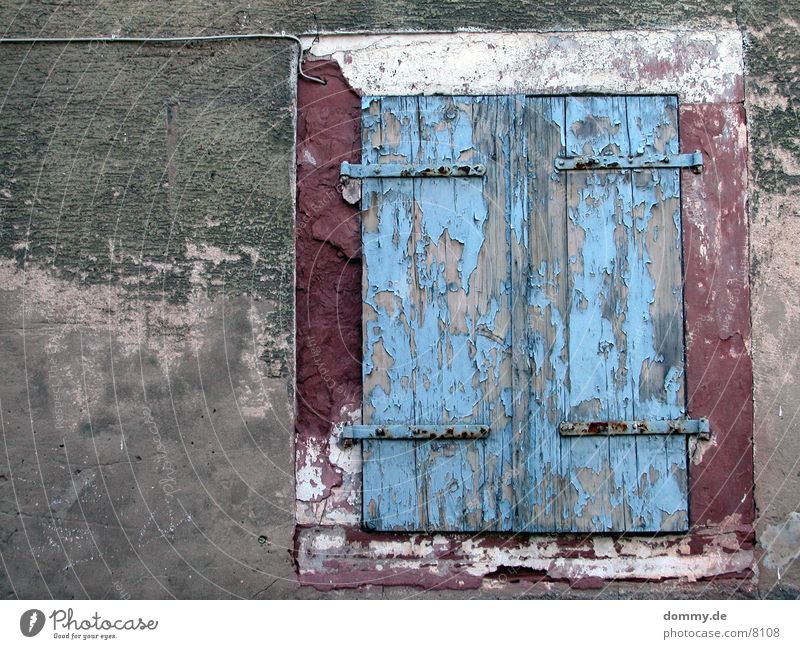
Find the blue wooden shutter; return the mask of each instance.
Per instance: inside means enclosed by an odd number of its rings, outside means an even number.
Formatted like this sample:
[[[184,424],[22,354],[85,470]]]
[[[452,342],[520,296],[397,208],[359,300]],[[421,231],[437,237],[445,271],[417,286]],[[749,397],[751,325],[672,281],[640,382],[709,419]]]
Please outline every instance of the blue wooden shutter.
[[[362,198],[364,383],[363,522],[373,530],[570,532],[613,531],[679,531],[687,528],[686,436],[661,434],[561,436],[562,424],[641,420],[659,422],[681,418],[684,412],[683,335],[679,174],[677,169],[555,171],[555,158],[566,155],[628,155],[678,152],[677,105],[673,97],[382,97],[363,101]],[[484,439],[452,439],[453,435],[491,429]],[[450,439],[409,439],[435,429]],[[441,175],[483,167],[486,175]]]

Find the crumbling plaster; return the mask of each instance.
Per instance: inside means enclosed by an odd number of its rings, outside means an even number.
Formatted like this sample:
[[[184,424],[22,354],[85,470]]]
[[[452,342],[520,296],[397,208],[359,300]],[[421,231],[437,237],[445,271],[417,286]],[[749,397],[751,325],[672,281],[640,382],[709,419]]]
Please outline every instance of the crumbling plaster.
[[[741,32],[732,28],[712,31],[604,31],[557,33],[522,32],[510,33],[433,33],[324,36],[316,39],[306,38],[312,56],[330,58],[337,62],[351,87],[363,95],[456,94],[562,94],[596,92],[611,94],[677,94],[683,103],[720,103],[741,101],[743,97],[743,45]]]

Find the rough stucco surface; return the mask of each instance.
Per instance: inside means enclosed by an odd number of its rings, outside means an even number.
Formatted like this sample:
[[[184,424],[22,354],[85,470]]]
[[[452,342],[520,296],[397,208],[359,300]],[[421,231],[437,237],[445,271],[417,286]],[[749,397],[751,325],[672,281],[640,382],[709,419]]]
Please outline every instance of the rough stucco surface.
[[[251,597],[292,578],[291,543],[292,299],[293,57],[284,43],[179,49],[130,47],[8,48],[3,51],[2,156],[2,223],[0,234],[0,356],[2,360],[0,482],[1,586],[4,596],[107,597]]]
[[[797,526],[797,513],[800,509],[800,364],[800,265],[797,253],[800,242],[800,213],[795,198],[800,187],[800,121],[797,104],[800,93],[799,5],[794,3],[763,10],[750,7],[745,16],[749,42],[746,102],[753,183],[750,198],[751,279],[754,374],[756,503],[758,508],[757,533],[764,559],[761,563],[760,585],[764,592],[795,598],[800,597],[800,563],[797,559],[797,548],[800,544]]]
[[[291,311],[292,59],[286,45],[261,42],[182,48],[4,46],[1,74],[5,85],[0,132],[0,246],[2,282],[3,451],[0,455],[0,588],[5,596],[318,596],[294,585],[290,548],[294,519],[291,401]],[[264,31],[514,29],[740,28],[747,38],[745,99],[751,171],[749,200],[755,412],[756,527],[761,541],[760,595],[798,596],[800,565],[796,558],[800,482],[798,424],[799,277],[800,218],[794,198],[800,185],[800,131],[796,111],[800,57],[797,2],[454,2],[432,3],[352,0],[322,5],[305,2],[194,3],[184,6],[113,1],[89,3],[3,3],[0,21],[8,35],[174,34]],[[627,585],[604,584],[603,596],[680,596],[682,585]],[[525,584],[504,591],[511,595],[570,596],[576,593],[565,584],[542,587]],[[704,596],[737,596],[741,588],[717,583],[699,588]],[[367,589],[361,596],[382,596],[384,589]]]

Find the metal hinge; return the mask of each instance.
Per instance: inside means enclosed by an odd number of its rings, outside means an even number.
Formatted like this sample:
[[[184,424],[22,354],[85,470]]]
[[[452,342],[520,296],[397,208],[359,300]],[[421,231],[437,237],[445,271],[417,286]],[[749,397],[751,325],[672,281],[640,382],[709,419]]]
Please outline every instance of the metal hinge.
[[[601,155],[597,156],[560,156],[555,158],[555,168],[560,171],[579,170],[645,169],[656,168],[688,168],[694,173],[698,174],[702,171],[703,159],[700,150],[692,153],[674,154],[639,154],[624,156]]]
[[[438,164],[432,163],[421,165],[377,164],[370,164],[362,165],[343,162],[340,168],[340,175],[341,179],[360,178],[415,178],[438,177],[478,177],[486,175],[486,167],[482,164],[456,164],[446,163]]]
[[[710,426],[708,418],[698,419],[650,420],[606,421],[565,421],[560,424],[559,428],[561,436],[584,436],[633,435],[672,435],[676,434],[689,435],[697,435],[702,439],[710,439]]]
[[[435,425],[399,425],[353,425],[342,427],[342,439],[390,439],[399,440],[422,439],[480,439],[488,436],[492,429],[487,425],[467,425],[457,424]]]

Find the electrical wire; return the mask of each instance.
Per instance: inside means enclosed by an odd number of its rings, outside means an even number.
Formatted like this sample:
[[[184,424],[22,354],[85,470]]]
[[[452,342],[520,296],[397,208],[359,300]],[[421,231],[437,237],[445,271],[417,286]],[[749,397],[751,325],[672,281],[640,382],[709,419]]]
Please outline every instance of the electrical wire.
[[[282,33],[254,33],[252,34],[231,34],[195,36],[149,37],[127,36],[61,37],[0,37],[0,44],[48,44],[125,43],[147,44],[158,43],[183,43],[217,41],[275,39],[290,40],[298,45],[298,76],[306,80],[326,85],[326,80],[305,74],[302,67],[304,50],[301,42],[298,36]]]

